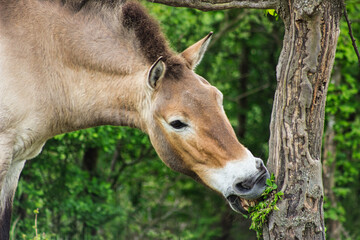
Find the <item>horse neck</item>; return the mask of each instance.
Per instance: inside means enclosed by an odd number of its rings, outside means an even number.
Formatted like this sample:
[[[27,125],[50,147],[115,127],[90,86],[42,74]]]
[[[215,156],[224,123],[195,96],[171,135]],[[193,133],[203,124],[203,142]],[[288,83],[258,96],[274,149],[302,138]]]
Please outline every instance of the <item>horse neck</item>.
[[[80,73],[75,74],[75,78],[68,79],[63,79],[61,83],[65,95],[59,96],[59,92],[55,93],[52,101],[56,107],[53,107],[55,126],[58,126],[58,133],[66,132],[91,127],[104,125],[129,126],[139,128],[146,131],[146,127],[142,117],[144,106],[147,102],[146,84],[144,84],[146,71],[140,71],[130,74],[121,76],[117,75],[111,75],[100,73],[90,73],[83,69]]]
[[[134,33],[125,29],[118,29],[121,25],[105,23],[104,19],[110,21],[119,21],[118,17],[109,13],[110,18],[103,15],[94,15],[88,16],[79,14],[75,15],[56,5],[50,3],[34,1],[30,6],[19,6],[19,11],[23,12],[26,17],[13,19],[18,22],[19,30],[22,34],[16,34],[16,29],[12,28],[14,42],[25,42],[24,51],[27,51],[27,62],[30,66],[28,76],[33,76],[31,84],[38,89],[37,105],[40,117],[49,118],[48,124],[52,135],[100,125],[123,125],[136,127],[147,131],[140,113],[147,98],[145,81],[147,70],[150,66],[139,51],[138,44]],[[38,29],[35,33],[27,29]]]

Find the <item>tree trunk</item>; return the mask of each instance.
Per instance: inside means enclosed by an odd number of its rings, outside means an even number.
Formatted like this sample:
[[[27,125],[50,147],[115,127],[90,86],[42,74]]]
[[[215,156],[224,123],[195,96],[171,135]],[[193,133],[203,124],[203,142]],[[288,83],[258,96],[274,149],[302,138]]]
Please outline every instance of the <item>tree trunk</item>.
[[[268,225],[264,228],[264,239],[325,239],[325,234],[323,210],[323,187],[321,173],[321,147],[324,122],[324,114],[326,95],[335,53],[339,30],[339,22],[341,14],[341,0],[326,1],[316,0],[292,0],[290,1],[281,1],[279,11],[285,25],[284,45],[280,56],[277,68],[277,78],[278,84],[275,96],[270,127],[270,142],[268,166],[270,172],[274,172],[280,189],[284,192],[284,199],[277,204],[280,210],[272,213],[269,219]]]

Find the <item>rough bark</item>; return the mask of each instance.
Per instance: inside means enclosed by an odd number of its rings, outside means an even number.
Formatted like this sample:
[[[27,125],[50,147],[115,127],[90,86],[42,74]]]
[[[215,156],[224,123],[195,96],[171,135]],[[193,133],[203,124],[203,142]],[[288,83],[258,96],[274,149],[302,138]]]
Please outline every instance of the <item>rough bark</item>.
[[[324,122],[324,114],[326,95],[335,53],[339,30],[339,24],[341,8],[340,0],[329,1],[313,0],[296,0],[292,1],[282,1],[279,10],[285,25],[285,35],[282,50],[277,68],[277,77],[278,85],[276,90],[270,127],[270,142],[268,166],[270,171],[274,172],[280,189],[285,193],[284,200],[278,203],[279,211],[273,212],[269,219],[269,223],[264,229],[264,239],[325,239],[323,208],[323,192],[321,159],[321,147]]]
[[[204,11],[221,10],[235,8],[245,8],[268,9],[273,9],[277,7],[278,0],[147,0],[147,1],[156,3],[160,3],[165,4],[170,6],[195,8]]]

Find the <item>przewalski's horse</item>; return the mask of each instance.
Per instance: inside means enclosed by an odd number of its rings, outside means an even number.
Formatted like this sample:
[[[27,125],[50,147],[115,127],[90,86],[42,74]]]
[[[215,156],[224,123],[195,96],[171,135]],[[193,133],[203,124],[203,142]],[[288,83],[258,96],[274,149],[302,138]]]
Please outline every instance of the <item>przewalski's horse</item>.
[[[0,0],[0,180],[1,192],[0,216],[1,240],[8,238],[13,197],[20,173],[26,160],[33,158],[39,154],[45,142],[55,135],[80,129],[103,125],[116,125],[136,127],[148,134],[153,145],[160,157],[170,168],[190,176],[223,195],[235,211],[240,211],[244,199],[257,199],[265,189],[265,182],[269,175],[262,161],[251,154],[244,146],[239,143],[223,109],[221,93],[193,70],[202,58],[211,37],[211,33],[179,54],[174,53],[168,46],[155,21],[151,19],[137,3],[111,0],[68,1],[64,0]]]

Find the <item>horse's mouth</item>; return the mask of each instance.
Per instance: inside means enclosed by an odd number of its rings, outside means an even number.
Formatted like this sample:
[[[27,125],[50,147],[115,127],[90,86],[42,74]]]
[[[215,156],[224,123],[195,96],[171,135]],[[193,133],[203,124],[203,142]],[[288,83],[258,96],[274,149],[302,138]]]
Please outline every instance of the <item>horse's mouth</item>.
[[[246,214],[248,214],[249,207],[253,207],[256,205],[257,201],[255,200],[247,200],[235,195],[231,195],[226,198],[230,205],[233,210],[239,213]]]

